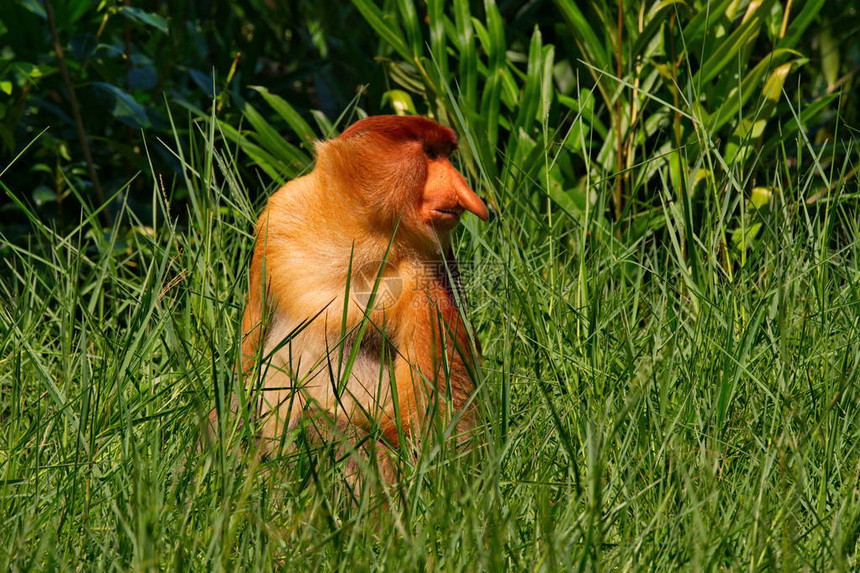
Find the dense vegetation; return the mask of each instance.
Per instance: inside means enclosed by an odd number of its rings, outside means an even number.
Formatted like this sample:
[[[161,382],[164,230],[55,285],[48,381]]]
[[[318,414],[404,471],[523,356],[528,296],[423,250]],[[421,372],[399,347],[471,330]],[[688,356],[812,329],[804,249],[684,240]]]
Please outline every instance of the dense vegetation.
[[[857,147],[860,13],[848,3],[817,0],[508,1],[354,0],[350,3],[258,0],[219,1],[7,0],[0,6],[0,567],[8,569],[604,570],[857,570],[860,566],[860,156]],[[416,460],[403,457],[404,478],[396,488],[353,491],[330,453],[301,448],[282,458],[264,459],[230,445],[199,448],[200,422],[213,406],[216,392],[232,389],[253,220],[269,192],[312,166],[313,141],[336,134],[358,116],[377,113],[427,113],[461,133],[458,165],[496,213],[491,225],[467,218],[455,241],[470,296],[469,317],[485,348],[479,397],[484,416],[483,446],[465,458],[445,444],[426,444]]]

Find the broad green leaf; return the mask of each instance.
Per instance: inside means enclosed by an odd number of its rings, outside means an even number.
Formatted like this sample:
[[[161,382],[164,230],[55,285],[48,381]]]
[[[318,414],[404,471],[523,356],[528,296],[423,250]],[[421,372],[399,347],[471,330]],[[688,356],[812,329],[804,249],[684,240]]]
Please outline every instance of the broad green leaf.
[[[367,22],[394,51],[407,61],[413,61],[414,55],[395,26],[390,23],[391,16],[387,16],[382,13],[372,0],[353,0],[353,3]]]
[[[43,3],[39,0],[19,0],[19,2],[24,8],[43,19],[47,19],[47,14]]]
[[[611,63],[603,42],[599,39],[597,34],[578,7],[576,0],[556,0],[555,2],[569,26],[573,36],[582,51],[585,58],[596,67],[605,71],[609,70]]]
[[[650,8],[646,17],[646,22],[643,30],[637,36],[636,40],[633,45],[632,54],[636,56],[642,55],[648,58],[649,54],[644,51],[660,32],[661,28],[667,23],[669,17],[675,10],[686,9],[688,4],[683,0],[660,0]]]
[[[505,66],[506,60],[506,45],[504,29],[504,22],[494,0],[484,0],[487,19],[487,34],[488,44],[484,47],[487,51],[489,60],[488,65],[490,73],[500,70]]]
[[[319,138],[317,134],[298,112],[294,107],[281,97],[271,93],[267,88],[260,86],[248,86],[261,94],[266,101],[291,128],[300,138],[309,150],[313,148],[313,143]]]
[[[113,117],[125,124],[135,129],[150,128],[151,124],[145,110],[141,105],[137,103],[131,95],[113,85],[102,82],[93,82],[92,86],[105,96],[110,101],[109,111]]]
[[[490,39],[488,31],[481,21],[473,17],[471,19],[472,24],[481,46],[487,54],[489,53],[490,47]],[[483,66],[484,75],[486,75],[487,66]]]
[[[514,180],[532,180],[535,161],[539,159],[539,164],[542,165],[545,157],[543,146],[538,146],[533,138],[523,128],[513,127],[506,150],[506,159],[502,176],[503,184],[509,187],[514,187]]]
[[[536,26],[532,34],[529,51],[527,72],[520,102],[519,112],[514,123],[515,128],[521,128],[528,132],[531,125],[534,121],[540,103],[541,87],[542,80],[541,76],[542,70],[542,39],[540,31]]]
[[[763,118],[753,120],[744,118],[739,124],[726,144],[724,155],[725,160],[728,165],[737,164],[743,164],[747,159],[754,146],[754,142],[761,137],[768,120]]]
[[[776,50],[760,61],[744,78],[739,86],[732,91],[724,102],[720,103],[719,107],[711,117],[707,125],[711,131],[716,131],[723,127],[730,120],[739,117],[740,111],[750,98],[759,92],[758,87],[767,73],[777,67],[784,58],[789,55],[800,55],[791,50]]]
[[[840,62],[840,50],[833,36],[831,26],[825,26],[818,35],[819,50],[821,58],[821,69],[828,86],[834,85],[839,78]]]
[[[495,150],[497,145],[500,119],[500,110],[506,60],[505,52],[506,48],[503,21],[494,0],[484,0],[487,19],[486,38],[486,43],[484,47],[488,55],[487,83],[482,96],[481,109],[485,116],[488,145],[490,149]]]
[[[330,138],[337,135],[337,131],[330,119],[322,112],[318,110],[312,110],[310,112],[314,119],[323,138]]]
[[[413,0],[397,0],[397,5],[400,12],[401,20],[406,33],[407,38],[413,54],[417,56],[423,53],[423,39],[421,31],[421,25]]]
[[[579,214],[585,210],[586,199],[584,193],[579,189],[574,189],[564,190],[558,182],[551,181],[547,188],[547,193],[552,201],[554,202],[567,213],[577,219]]]
[[[289,165],[284,163],[268,152],[259,146],[251,142],[247,136],[225,122],[218,121],[218,126],[221,132],[230,140],[237,144],[248,156],[257,165],[268,175],[275,181],[280,182],[284,180],[293,178],[299,174],[301,168],[298,168],[294,165]],[[180,104],[193,110],[195,109],[180,102]]]
[[[310,157],[298,148],[287,142],[263,117],[255,108],[246,102],[240,102],[243,115],[247,118],[254,130],[253,134],[258,143],[272,155],[279,158],[282,163],[298,170],[311,163]]]
[[[454,0],[456,30],[458,35],[459,63],[459,75],[458,82],[462,99],[468,109],[473,110],[477,109],[477,85],[478,73],[475,49],[475,41],[468,0]]]
[[[540,121],[545,122],[549,115],[554,93],[554,86],[553,75],[555,52],[553,45],[543,47],[543,62],[541,74],[540,111]]]
[[[751,243],[758,235],[762,226],[762,223],[756,222],[745,228],[737,228],[732,233],[731,241],[735,248],[741,251],[748,249]]]
[[[750,204],[756,208],[760,209],[767,205],[770,201],[776,188],[766,187],[756,187],[751,191]]]
[[[430,49],[433,59],[431,69],[437,70],[440,77],[439,85],[448,80],[448,60],[445,27],[444,2],[441,0],[428,0],[427,4],[430,35]],[[424,50],[420,50],[416,53],[420,53]]]
[[[56,201],[57,197],[56,192],[43,185],[40,185],[35,188],[32,193],[32,198],[35,204],[40,207],[47,203]]]
[[[402,90],[388,90],[383,94],[382,103],[383,105],[390,104],[397,115],[413,115],[418,114],[411,96],[406,92]]]
[[[702,42],[709,27],[713,25],[716,19],[722,14],[726,13],[729,7],[735,0],[723,0],[719,4],[713,5],[709,2],[706,3],[704,8],[700,10],[684,28],[683,35],[685,41],[694,53],[698,51],[694,46]],[[699,53],[694,54],[698,57]]]
[[[579,99],[575,99],[564,95],[558,95],[557,97],[560,104],[568,108],[575,114],[574,123],[582,123],[585,127],[585,134],[593,128],[601,139],[605,139],[608,135],[608,129],[605,125],[595,113],[593,104],[594,100],[593,94],[586,90],[582,90]]]
[[[768,100],[775,103],[780,99],[785,80],[794,63],[790,62],[781,65],[774,70],[769,76],[765,84],[763,91],[763,96]]]
[[[11,64],[9,70],[14,73],[17,78],[16,84],[20,87],[28,84],[43,77],[54,73],[57,69],[44,65],[36,65],[32,63],[24,61],[18,61]]]
[[[699,90],[705,90],[705,85],[721,73],[737,69],[737,55],[743,49],[757,36],[761,22],[758,17],[754,17],[739,26],[714,49],[711,56],[703,63],[700,69],[692,79],[692,85]]]
[[[126,74],[126,78],[128,87],[133,90],[140,90],[147,91],[156,87],[158,82],[158,75],[156,69],[151,66],[134,66]]]
[[[797,17],[792,19],[789,25],[785,36],[779,43],[778,48],[793,48],[799,40],[808,27],[814,22],[825,3],[825,0],[807,0]]]
[[[147,12],[139,8],[128,6],[121,6],[118,10],[119,13],[129,19],[156,29],[165,34],[168,34],[168,25],[166,20],[158,14]]]
[[[808,123],[818,116],[822,111],[830,107],[833,103],[842,94],[838,93],[828,94],[807,105],[798,114],[800,123],[798,126],[798,118],[793,117],[787,121],[779,125],[779,135],[766,143],[762,150],[763,154],[769,154],[782,145],[800,129],[807,129]]]

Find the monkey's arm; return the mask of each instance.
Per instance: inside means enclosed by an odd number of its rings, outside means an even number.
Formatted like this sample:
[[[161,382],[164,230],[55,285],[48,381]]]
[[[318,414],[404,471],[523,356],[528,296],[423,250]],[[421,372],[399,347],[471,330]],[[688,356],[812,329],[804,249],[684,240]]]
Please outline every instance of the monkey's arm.
[[[264,246],[258,243],[255,247],[249,274],[249,288],[242,323],[242,348],[241,365],[242,371],[246,374],[253,368],[258,359],[259,352],[267,331],[263,322],[265,304],[268,299],[263,281],[264,267],[263,256]]]

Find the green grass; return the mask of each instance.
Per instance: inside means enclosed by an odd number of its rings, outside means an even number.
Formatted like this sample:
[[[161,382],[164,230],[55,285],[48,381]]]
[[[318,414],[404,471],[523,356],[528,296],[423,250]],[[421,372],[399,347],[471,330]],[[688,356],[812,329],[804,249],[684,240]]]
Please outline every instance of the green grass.
[[[23,170],[26,158],[5,168],[0,185],[32,228],[27,242],[0,243],[0,570],[237,570],[856,571],[860,568],[860,199],[856,137],[851,95],[791,75],[812,65],[796,51],[825,2],[810,0],[780,14],[782,3],[749,3],[745,19],[737,2],[658,3],[642,12],[628,11],[618,32],[612,3],[556,1],[560,22],[586,60],[562,57],[564,46],[547,45],[538,29],[527,41],[509,39],[501,12],[491,0],[473,14],[474,3],[427,1],[432,27],[409,1],[352,1],[380,38],[380,57],[396,86],[386,97],[411,111],[425,109],[460,132],[459,166],[497,214],[489,225],[468,217],[454,239],[469,296],[469,318],[483,346],[484,364],[477,399],[483,414],[478,447],[467,453],[433,441],[424,444],[396,487],[380,488],[373,466],[360,462],[366,489],[344,480],[342,456],[296,437],[297,449],[262,460],[228,421],[226,442],[200,447],[203,421],[224,392],[236,390],[241,314],[259,192],[308,169],[314,136],[330,135],[364,112],[354,104],[336,121],[314,112],[310,123],[279,95],[258,87],[265,111],[231,94],[245,121],[240,127],[185,104],[194,118],[187,127],[173,121],[170,146],[184,170],[179,178],[155,173],[150,218],[122,206],[109,230],[88,210],[76,229],[54,230],[2,179],[7,170]]]
[[[664,225],[632,241],[602,215],[612,194],[611,180],[592,182],[596,202],[581,212],[567,211],[551,200],[542,177],[517,187],[495,189],[496,220],[487,226],[471,219],[456,239],[470,293],[470,315],[486,354],[479,398],[484,417],[483,445],[472,459],[430,443],[397,487],[375,498],[368,489],[354,499],[339,466],[306,449],[267,461],[217,447],[198,449],[201,421],[214,405],[215,389],[231,388],[255,211],[230,153],[206,130],[173,143],[185,163],[187,177],[151,191],[156,223],[150,230],[124,209],[113,232],[102,233],[94,215],[62,236],[33,219],[30,245],[4,247],[0,317],[0,568],[7,570],[88,569],[305,570],[856,570],[860,565],[860,244],[857,182],[844,176],[858,165],[857,151],[844,141],[846,162],[832,171],[783,163],[768,177],[779,190],[759,212],[727,180],[705,183],[697,198],[673,192],[664,164],[660,203]],[[730,227],[739,218],[762,224],[741,258]],[[182,228],[168,212],[169,196],[181,189],[190,193],[192,208]],[[812,203],[805,200],[823,186],[832,189]]]

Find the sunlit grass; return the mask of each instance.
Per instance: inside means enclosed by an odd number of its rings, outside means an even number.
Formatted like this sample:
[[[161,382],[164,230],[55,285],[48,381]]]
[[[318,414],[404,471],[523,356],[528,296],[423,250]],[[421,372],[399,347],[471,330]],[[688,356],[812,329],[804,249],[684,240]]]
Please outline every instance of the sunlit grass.
[[[186,178],[152,190],[156,224],[148,228],[123,208],[114,229],[103,233],[93,215],[62,236],[34,221],[29,245],[4,245],[0,345],[0,491],[3,569],[48,568],[302,569],[565,570],[853,569],[859,566],[860,504],[860,286],[857,185],[847,174],[857,166],[857,150],[846,149],[847,162],[826,173],[813,165],[800,171],[785,162],[768,176],[771,199],[757,211],[727,180],[705,182],[698,191],[713,201],[678,196],[665,175],[660,193],[662,225],[632,242],[602,216],[612,181],[594,182],[594,201],[583,211],[568,211],[548,199],[547,179],[535,178],[524,188],[495,186],[496,221],[487,226],[469,220],[456,239],[469,291],[470,315],[484,348],[484,381],[478,394],[485,420],[484,445],[468,460],[450,449],[426,448],[396,489],[355,497],[338,460],[300,448],[284,456],[262,459],[239,448],[199,447],[202,421],[213,406],[216,388],[231,389],[255,209],[229,155],[206,129],[171,143],[186,165]],[[742,210],[761,227],[741,259],[725,214]],[[169,209],[170,195],[181,189],[191,194],[194,208],[181,227]]]

